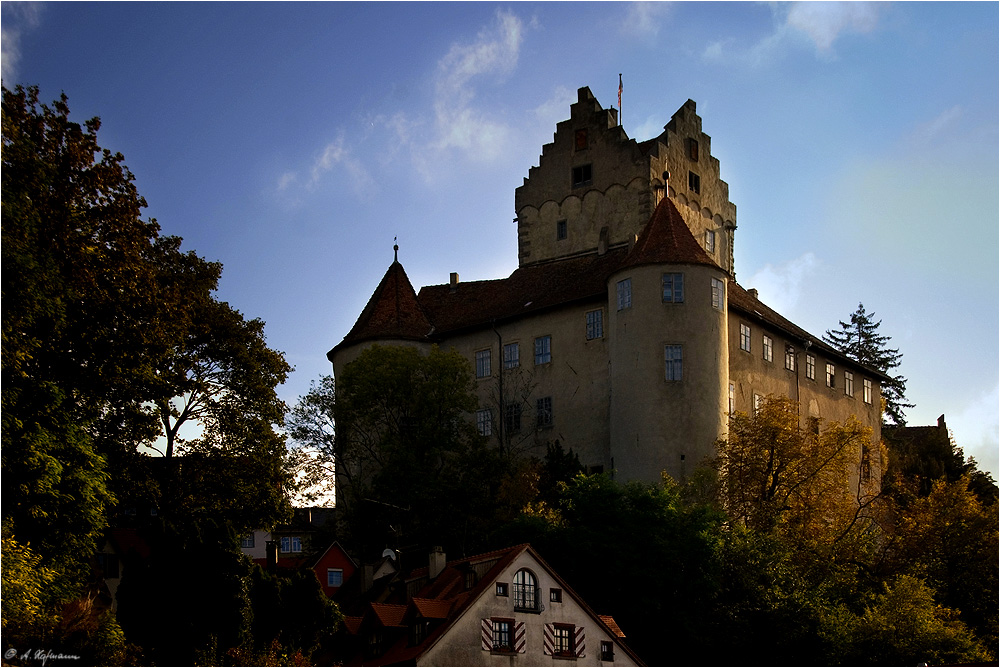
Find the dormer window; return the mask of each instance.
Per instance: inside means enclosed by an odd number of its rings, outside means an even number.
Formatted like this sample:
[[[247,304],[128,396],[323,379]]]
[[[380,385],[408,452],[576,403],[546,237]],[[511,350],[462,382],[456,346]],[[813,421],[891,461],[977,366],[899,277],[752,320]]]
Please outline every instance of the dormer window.
[[[586,186],[592,184],[592,166],[589,164],[572,168],[572,187],[575,188]]]

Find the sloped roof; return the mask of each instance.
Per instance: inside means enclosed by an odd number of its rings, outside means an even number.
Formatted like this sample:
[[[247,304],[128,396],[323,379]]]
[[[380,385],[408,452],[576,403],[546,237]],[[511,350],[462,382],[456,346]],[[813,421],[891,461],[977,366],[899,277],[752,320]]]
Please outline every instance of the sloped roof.
[[[413,287],[400,263],[395,259],[386,272],[354,326],[338,347],[358,341],[391,338],[397,339],[426,340],[432,329],[431,324],[420,305]]]
[[[441,621],[437,626],[432,626],[429,634],[419,645],[411,645],[408,638],[401,636],[381,656],[372,658],[368,665],[402,665],[411,664],[441,639],[456,621],[470,609],[471,605],[493,586],[499,575],[521,555],[526,552],[559,583],[566,595],[570,597],[612,636],[619,639],[620,646],[638,663],[642,662],[621,640],[625,635],[610,616],[597,616],[587,605],[527,543],[450,562],[434,580],[427,581],[427,567],[422,567],[411,572],[405,582],[420,586],[407,605],[371,604],[363,619],[378,619],[381,625],[387,627],[402,627],[408,619],[419,618]],[[355,636],[367,625],[356,621],[356,617],[345,621],[345,630]],[[466,590],[466,574],[471,570],[478,574],[475,585]]]
[[[669,198],[664,197],[657,206],[648,222],[640,234],[624,263],[624,267],[663,263],[704,265],[719,269],[718,265],[696,240],[674,204]]]
[[[883,382],[891,380],[887,375],[875,369],[861,364],[845,355],[819,338],[813,335],[790,321],[759,300],[756,296],[740,286],[735,281],[729,280],[727,295],[727,301],[730,308],[741,312],[748,316],[785,333],[791,339],[800,341],[803,345],[808,341],[810,347],[821,351],[825,355],[843,362],[858,369],[863,369],[865,373]]]

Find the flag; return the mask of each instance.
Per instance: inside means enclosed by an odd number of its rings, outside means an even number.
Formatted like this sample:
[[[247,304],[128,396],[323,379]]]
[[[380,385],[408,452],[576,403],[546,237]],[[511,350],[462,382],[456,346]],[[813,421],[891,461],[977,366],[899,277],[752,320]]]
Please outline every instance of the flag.
[[[622,79],[622,75],[620,72],[619,79],[618,100],[619,112],[621,112],[622,92],[623,88]]]

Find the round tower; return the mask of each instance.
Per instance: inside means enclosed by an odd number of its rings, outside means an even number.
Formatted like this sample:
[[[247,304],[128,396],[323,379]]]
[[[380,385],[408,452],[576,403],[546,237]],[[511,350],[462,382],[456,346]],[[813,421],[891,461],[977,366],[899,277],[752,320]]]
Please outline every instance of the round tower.
[[[687,476],[708,457],[713,455],[715,441],[726,432],[728,399],[728,360],[726,289],[728,276],[697,242],[672,202],[664,197],[633,246],[625,263],[608,278],[610,405],[610,443],[613,466],[622,479],[656,482],[664,471],[679,481]]]

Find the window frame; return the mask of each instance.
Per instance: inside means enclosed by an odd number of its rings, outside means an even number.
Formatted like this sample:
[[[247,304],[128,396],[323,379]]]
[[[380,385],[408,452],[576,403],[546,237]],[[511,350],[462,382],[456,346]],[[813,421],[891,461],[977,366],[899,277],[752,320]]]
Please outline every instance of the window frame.
[[[339,587],[343,586],[344,578],[344,570],[340,568],[327,568],[327,587]],[[331,584],[331,576],[339,573],[339,583],[335,584]]]
[[[815,377],[816,359],[815,355],[807,353],[806,356],[806,377],[810,380],[815,381]]]
[[[828,362],[826,365],[826,387],[833,389],[835,388],[835,379],[836,375],[835,364]]]
[[[593,340],[603,338],[603,309],[597,309],[585,312],[586,328],[586,340]]]
[[[514,654],[514,638],[515,620],[508,618],[500,618],[494,617],[490,619],[491,625],[491,640],[492,652],[507,654]],[[506,643],[502,642],[506,635]],[[506,632],[502,631],[505,626]]]
[[[538,366],[551,363],[551,335],[545,335],[534,338],[535,354],[535,366]]]
[[[725,284],[723,280],[716,278],[711,278],[711,301],[712,307],[720,312],[724,310],[725,300]]]
[[[496,582],[495,594],[499,597],[509,597],[509,588],[507,583],[503,582]]]
[[[716,234],[714,230],[705,230],[705,248],[708,253],[715,253],[716,238]]]
[[[491,348],[476,350],[474,354],[475,360],[475,371],[477,379],[490,378],[492,374]]]
[[[547,396],[536,399],[536,427],[539,429],[553,427],[552,396]]]
[[[593,184],[592,163],[589,163],[571,167],[571,189],[589,186]]]
[[[785,351],[785,369],[793,372],[795,371],[796,353],[794,348],[790,346],[786,346]]]
[[[527,612],[536,613],[540,612],[538,596],[538,581],[533,572],[526,568],[521,568],[515,574],[513,580],[512,587],[514,610],[520,612]],[[518,581],[521,578],[522,582]]]
[[[700,175],[694,172],[689,170],[689,175],[688,190],[696,194],[700,194]]]
[[[553,623],[552,628],[552,646],[553,656],[562,657],[576,657],[575,636],[576,627],[574,625],[565,623]]]
[[[844,391],[845,395],[854,398],[854,373],[844,369]]]
[[[664,349],[665,371],[665,380],[668,382],[678,382],[683,380],[683,344],[665,344]]]
[[[492,408],[483,408],[476,411],[476,425],[478,433],[482,436],[492,436]]]
[[[740,350],[750,353],[752,352],[752,330],[750,325],[742,322],[740,324]]]
[[[867,378],[863,378],[863,399],[864,403],[871,405],[873,402],[873,384],[871,380]]]
[[[773,339],[771,336],[764,334],[762,340],[762,359],[769,363],[773,363],[773,350],[774,344]]]
[[[600,640],[600,660],[604,662],[614,662],[614,642],[609,640]]]
[[[549,601],[553,603],[562,603],[562,590],[559,588],[550,588],[549,593],[550,594]]]
[[[504,426],[507,434],[511,434],[520,433],[522,426],[522,418],[523,410],[521,404],[516,402],[506,404],[504,412]]]
[[[519,342],[508,343],[503,345],[503,369],[509,369],[517,368],[520,366],[519,353]]]
[[[661,279],[661,295],[663,303],[667,303],[680,304],[684,303],[684,276],[683,272],[667,272],[662,274]]]
[[[251,532],[242,536],[241,537],[241,549],[250,549],[255,548],[255,532]]]
[[[621,311],[631,307],[632,305],[632,299],[631,278],[627,277],[617,282],[616,286],[617,306],[617,310]]]
[[[562,219],[557,221],[556,222],[556,241],[566,240],[568,237],[567,219]]]

